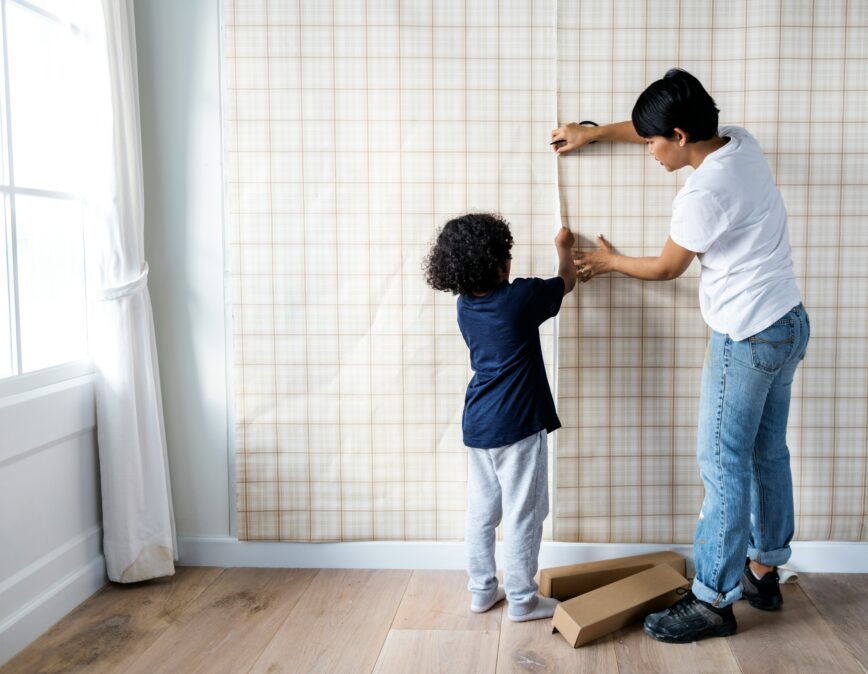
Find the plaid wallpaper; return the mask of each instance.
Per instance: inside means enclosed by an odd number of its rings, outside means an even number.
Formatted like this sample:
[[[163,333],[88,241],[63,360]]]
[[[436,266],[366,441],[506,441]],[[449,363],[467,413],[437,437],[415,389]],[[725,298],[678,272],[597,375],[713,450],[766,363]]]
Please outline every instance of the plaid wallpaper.
[[[868,5],[856,2],[689,2],[685,0],[394,2],[224,0],[225,116],[232,272],[238,533],[243,540],[453,540],[462,538],[466,458],[459,431],[464,390],[472,372],[455,320],[455,298],[426,288],[419,265],[439,224],[467,210],[497,210],[510,221],[515,239],[513,276],[554,274],[553,236],[562,219],[588,243],[598,231],[627,254],[657,254],[667,236],[671,201],[688,173],[667,174],[638,146],[599,144],[556,160],[547,146],[548,133],[561,121],[627,119],[638,92],[676,64],[702,79],[719,104],[722,123],[744,124],[762,143],[787,203],[796,268],[814,330],[808,356],[797,374],[790,427],[799,538],[865,540],[868,491],[868,274],[860,260],[868,249],[868,111]],[[703,494],[694,455],[700,369],[708,333],[697,308],[697,267],[673,283],[644,283],[616,275],[579,286],[567,299],[560,318],[543,325],[543,344],[564,427],[551,438],[552,511],[545,537],[562,541],[689,543]]]

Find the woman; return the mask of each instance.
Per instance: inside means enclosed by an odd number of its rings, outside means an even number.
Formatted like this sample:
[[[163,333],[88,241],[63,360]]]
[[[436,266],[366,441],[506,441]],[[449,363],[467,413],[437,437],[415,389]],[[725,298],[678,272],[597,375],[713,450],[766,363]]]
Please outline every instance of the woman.
[[[718,127],[718,108],[698,80],[684,70],[674,69],[644,90],[633,109],[632,121],[592,128],[569,123],[552,132],[553,147],[560,155],[597,140],[646,143],[651,154],[669,173],[689,165],[695,169],[673,201],[670,235],[657,257],[632,257],[616,254],[600,236],[598,250],[576,256],[575,262],[582,282],[613,271],[644,280],[670,280],[682,275],[696,256],[701,262],[699,301],[703,318],[713,331],[703,369],[698,430],[698,462],[706,491],[694,540],[696,575],[690,592],[671,608],[647,616],[644,631],[658,640],[677,643],[733,634],[737,628],[731,604],[743,596],[756,608],[773,611],[782,604],[776,567],[788,561],[794,528],[792,485],[786,431],[793,375],[805,352],[811,330],[793,271],[785,206],[759,144],[747,131],[738,127]]]

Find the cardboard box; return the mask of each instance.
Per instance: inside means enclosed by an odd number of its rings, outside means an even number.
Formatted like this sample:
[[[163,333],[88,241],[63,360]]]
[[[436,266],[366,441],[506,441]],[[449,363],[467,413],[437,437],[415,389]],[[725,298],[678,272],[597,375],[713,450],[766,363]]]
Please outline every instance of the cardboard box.
[[[665,564],[683,576],[686,572],[685,558],[671,550],[634,556],[544,569],[540,571],[539,591],[541,595],[564,601],[643,571],[657,565]]]
[[[675,590],[688,586],[689,581],[669,565],[661,564],[650,568],[561,603],[556,607],[552,622],[553,632],[559,632],[575,648],[645,617],[649,613],[661,610],[675,603],[681,596]]]

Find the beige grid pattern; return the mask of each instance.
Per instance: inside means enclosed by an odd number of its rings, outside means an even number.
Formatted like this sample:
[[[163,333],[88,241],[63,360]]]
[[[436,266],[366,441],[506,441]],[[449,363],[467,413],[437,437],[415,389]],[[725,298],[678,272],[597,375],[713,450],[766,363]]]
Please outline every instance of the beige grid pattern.
[[[721,108],[721,122],[746,126],[764,147],[787,204],[797,275],[812,322],[812,343],[796,380],[788,435],[793,461],[798,539],[868,540],[866,517],[866,419],[868,415],[868,279],[864,259],[868,249],[866,170],[868,166],[868,3],[811,1],[692,2],[687,0],[590,2],[585,0],[558,5],[558,103],[560,119],[628,120],[637,93],[675,64],[687,69],[705,83]],[[697,299],[698,262],[675,283],[645,283],[617,276],[595,280],[569,299],[561,315],[559,345],[561,419],[554,490],[557,506],[556,537],[563,541],[673,543],[691,542],[703,491],[694,459],[700,375],[708,332],[701,319]],[[690,171],[668,174],[648,158],[643,147],[599,144],[560,162],[560,186],[571,227],[589,237],[600,231],[626,254],[656,255],[668,235],[671,201]]]
[[[234,364],[239,538],[271,540],[454,540],[462,537],[466,459],[459,430],[464,389],[471,373],[455,319],[454,298],[425,288],[420,262],[438,224],[466,210],[499,210],[510,220],[516,240],[514,275],[551,275],[557,182],[569,225],[588,239],[600,230],[628,254],[656,254],[667,235],[671,201],[687,174],[667,175],[636,147],[595,145],[555,165],[545,142],[557,109],[561,119],[625,120],[640,89],[677,63],[707,83],[723,112],[721,121],[747,125],[765,148],[788,205],[797,272],[812,320],[813,342],[797,378],[790,433],[800,539],[866,540],[868,409],[868,276],[860,262],[868,247],[866,176],[868,156],[868,8],[859,2],[690,2],[686,0],[395,2],[224,0],[226,117],[234,318]],[[558,361],[558,406],[565,428],[556,434],[552,478],[554,519],[545,536],[567,541],[688,542],[702,496],[694,458],[699,372],[707,336],[696,302],[696,267],[674,283],[649,284],[613,276],[583,286],[567,300],[556,336],[553,321],[543,327],[547,362]]]
[[[241,539],[311,540],[454,540],[463,538],[466,462],[460,426],[465,388],[471,374],[466,350],[455,321],[455,297],[435,293],[425,285],[420,266],[438,224],[469,210],[500,211],[510,219],[516,240],[513,269],[516,275],[551,275],[554,262],[554,161],[544,140],[554,122],[554,2],[518,3],[277,2],[229,0],[224,4],[230,206],[233,261],[238,534]],[[544,340],[550,362],[554,343],[550,321]]]

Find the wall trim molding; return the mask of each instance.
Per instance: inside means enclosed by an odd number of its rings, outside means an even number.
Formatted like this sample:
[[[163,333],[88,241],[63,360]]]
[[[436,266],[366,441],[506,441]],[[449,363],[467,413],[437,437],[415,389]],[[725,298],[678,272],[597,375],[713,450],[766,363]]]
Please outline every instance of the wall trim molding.
[[[94,430],[96,426],[96,414],[94,392],[94,375],[89,374],[0,399],[0,426],[3,430],[3,443],[0,447],[0,465],[19,460],[54,446],[63,441]]]
[[[426,569],[465,569],[465,548],[463,542],[404,542],[373,541],[321,543],[240,541],[233,537],[182,537],[178,538],[180,565],[234,567],[337,568]],[[793,555],[787,567],[800,572],[868,573],[868,542],[806,541],[792,543]],[[692,545],[566,543],[543,541],[540,554],[540,568],[646,553],[661,550],[673,550],[692,560]],[[497,554],[498,566],[501,566],[501,550],[498,544]]]
[[[101,550],[102,526],[95,526],[53,550],[4,581],[0,586],[0,665],[7,661],[107,583],[104,558]]]

